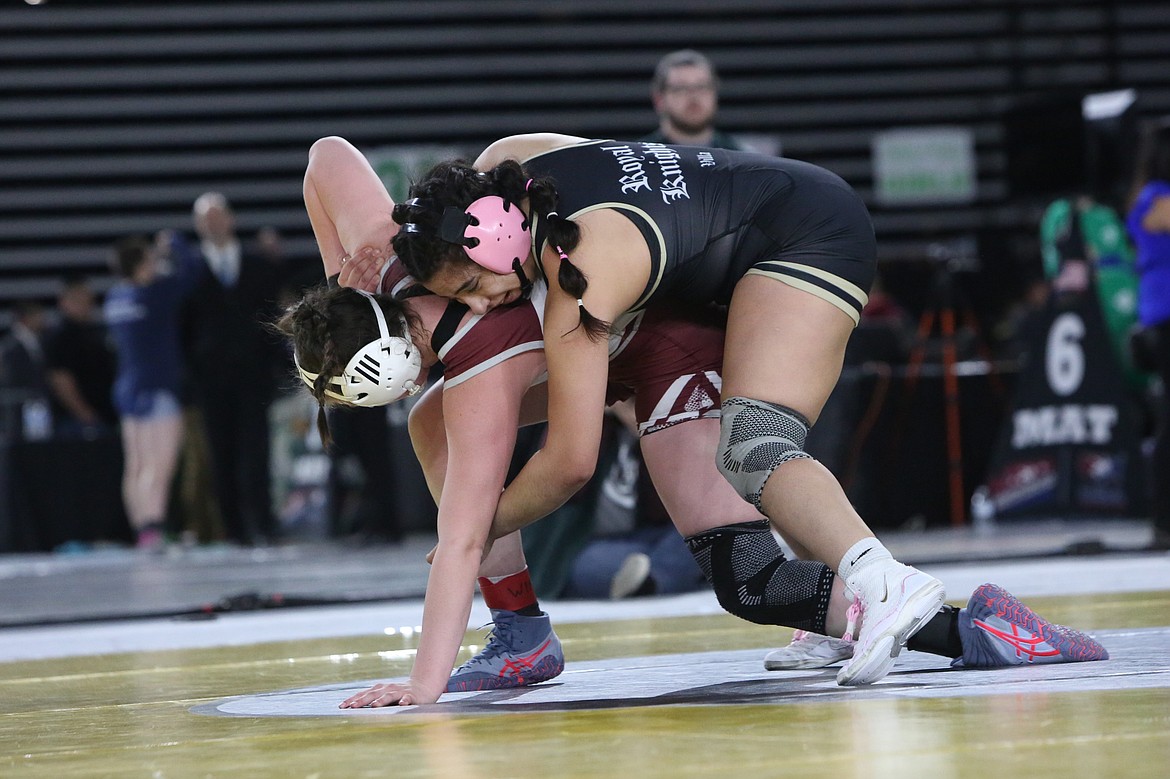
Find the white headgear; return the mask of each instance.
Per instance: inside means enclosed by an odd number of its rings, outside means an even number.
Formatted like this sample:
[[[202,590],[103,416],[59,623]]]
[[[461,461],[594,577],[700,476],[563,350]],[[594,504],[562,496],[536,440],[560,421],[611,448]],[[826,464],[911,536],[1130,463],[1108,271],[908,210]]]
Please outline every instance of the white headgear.
[[[373,307],[378,325],[379,337],[363,346],[351,359],[340,376],[330,378],[324,395],[349,404],[368,407],[384,405],[400,399],[405,395],[415,395],[423,389],[415,381],[421,369],[421,354],[409,338],[410,329],[405,317],[401,318],[403,330],[407,337],[390,336],[383,311],[371,294],[361,290],[355,290],[367,298]],[[304,382],[312,389],[319,375],[302,369],[294,351],[294,360],[298,372]]]

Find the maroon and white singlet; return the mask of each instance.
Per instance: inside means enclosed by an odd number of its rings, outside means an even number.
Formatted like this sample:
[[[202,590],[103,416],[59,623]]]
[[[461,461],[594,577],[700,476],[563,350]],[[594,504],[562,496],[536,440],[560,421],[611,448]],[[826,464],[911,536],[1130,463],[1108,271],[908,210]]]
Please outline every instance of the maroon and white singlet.
[[[665,306],[631,316],[610,343],[610,383],[608,397],[610,403],[633,396],[640,435],[645,435],[688,420],[719,417],[723,339],[723,317],[716,309],[683,310]],[[529,299],[507,308],[496,309],[485,315],[466,314],[452,336],[439,348],[438,355],[444,366],[444,385],[450,388],[521,353],[543,349],[542,315],[547,288],[538,281]],[[401,274],[391,270],[384,279],[383,290],[398,289],[403,282]]]

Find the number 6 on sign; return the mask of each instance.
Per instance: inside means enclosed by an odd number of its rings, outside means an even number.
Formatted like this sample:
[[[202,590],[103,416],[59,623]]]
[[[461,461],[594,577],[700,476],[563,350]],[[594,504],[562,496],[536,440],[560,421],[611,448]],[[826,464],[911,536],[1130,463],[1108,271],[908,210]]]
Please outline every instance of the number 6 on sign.
[[[1085,356],[1081,343],[1086,331],[1084,321],[1077,313],[1067,312],[1056,317],[1049,331],[1045,352],[1047,380],[1052,391],[1059,396],[1069,396],[1079,389],[1084,378],[1085,368]]]

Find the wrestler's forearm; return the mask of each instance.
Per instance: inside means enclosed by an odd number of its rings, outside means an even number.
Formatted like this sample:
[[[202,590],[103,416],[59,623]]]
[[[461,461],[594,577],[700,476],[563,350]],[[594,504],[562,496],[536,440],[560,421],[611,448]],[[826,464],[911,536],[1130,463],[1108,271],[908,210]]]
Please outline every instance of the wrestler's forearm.
[[[467,627],[482,548],[458,543],[449,543],[445,546],[441,543],[436,553],[428,580],[422,628],[418,649],[411,673],[411,681],[420,691],[437,697],[444,691],[462,643]]]
[[[439,383],[433,384],[412,408],[408,422],[408,430],[415,455],[422,469],[428,489],[436,505],[440,505],[443,483],[446,478],[448,451],[442,408],[442,387],[440,378]]]
[[[519,530],[553,512],[567,501],[588,482],[591,473],[577,472],[561,468],[552,453],[542,449],[532,457],[501,496],[491,530],[491,538],[495,539]]]

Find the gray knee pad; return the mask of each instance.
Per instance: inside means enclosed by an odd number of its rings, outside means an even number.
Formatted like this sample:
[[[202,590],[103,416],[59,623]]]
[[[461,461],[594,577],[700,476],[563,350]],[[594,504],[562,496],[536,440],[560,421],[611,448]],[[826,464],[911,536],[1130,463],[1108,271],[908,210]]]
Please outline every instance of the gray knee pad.
[[[688,547],[716,593],[720,605],[731,614],[756,624],[781,625],[823,634],[835,575],[829,567],[819,562],[786,559],[770,530],[768,521],[762,520],[719,527],[685,538]]]
[[[781,405],[744,397],[731,397],[723,401],[717,466],[723,475],[742,497],[762,511],[761,497],[766,481],[781,464],[794,459],[812,459],[803,449],[811,425],[800,413]]]

